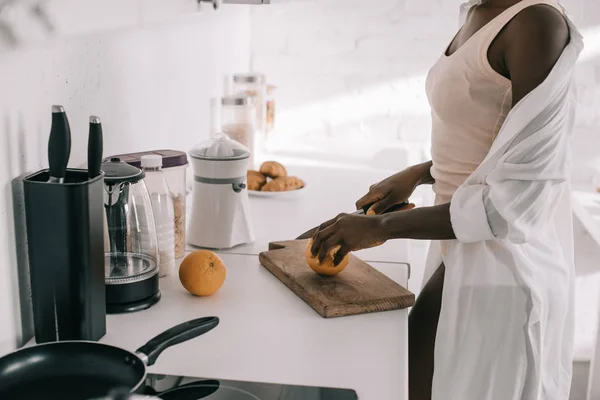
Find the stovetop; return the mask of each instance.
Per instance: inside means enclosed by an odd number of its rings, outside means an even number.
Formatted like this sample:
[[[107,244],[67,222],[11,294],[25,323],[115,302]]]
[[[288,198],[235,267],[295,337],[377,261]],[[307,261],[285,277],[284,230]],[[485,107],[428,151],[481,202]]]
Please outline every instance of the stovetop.
[[[198,400],[202,399],[211,400],[357,400],[358,396],[354,390],[346,389],[285,385],[268,383],[247,382],[217,379],[199,378],[166,375],[148,374],[143,394],[153,395],[165,400]]]

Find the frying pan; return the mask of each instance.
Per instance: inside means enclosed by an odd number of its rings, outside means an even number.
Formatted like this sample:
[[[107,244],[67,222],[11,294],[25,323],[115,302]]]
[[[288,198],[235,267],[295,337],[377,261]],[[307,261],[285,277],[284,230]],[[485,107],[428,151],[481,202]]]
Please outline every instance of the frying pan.
[[[104,396],[115,388],[128,388],[130,392],[141,392],[146,375],[147,366],[153,365],[161,353],[167,348],[199,336],[209,331],[218,325],[219,321],[218,317],[205,317],[180,324],[160,334],[134,352],[96,342],[76,341],[68,341],[47,343],[22,349],[0,358],[0,400],[35,400],[46,399],[81,400]]]

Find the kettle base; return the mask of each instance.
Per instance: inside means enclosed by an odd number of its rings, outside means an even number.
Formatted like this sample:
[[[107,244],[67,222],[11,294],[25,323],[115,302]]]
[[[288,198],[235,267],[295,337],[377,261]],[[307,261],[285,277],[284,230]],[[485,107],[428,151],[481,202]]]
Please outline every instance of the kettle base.
[[[161,295],[160,291],[148,298],[128,303],[114,304],[106,304],[106,314],[119,314],[130,313],[140,311],[147,309],[151,307],[155,304],[161,299]]]

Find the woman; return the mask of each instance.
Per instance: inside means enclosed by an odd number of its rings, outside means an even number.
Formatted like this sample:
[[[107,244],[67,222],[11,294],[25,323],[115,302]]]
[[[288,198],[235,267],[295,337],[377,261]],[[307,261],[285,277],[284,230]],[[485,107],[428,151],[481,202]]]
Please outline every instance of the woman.
[[[400,172],[375,185],[357,203],[357,209],[371,209],[376,216],[342,215],[322,224],[314,236],[313,254],[323,259],[330,249],[341,245],[334,262],[339,262],[348,252],[371,247],[393,238],[433,239],[428,258],[424,286],[409,316],[409,399],[506,400],[530,400],[568,399],[571,377],[573,334],[573,275],[571,209],[569,204],[570,140],[574,111],[571,90],[572,69],[583,46],[581,36],[564,14],[562,7],[553,0],[474,0],[463,7],[465,23],[428,75],[426,87],[432,110],[432,160]],[[390,207],[407,201],[417,186],[431,183],[436,196],[435,206],[387,213]]]

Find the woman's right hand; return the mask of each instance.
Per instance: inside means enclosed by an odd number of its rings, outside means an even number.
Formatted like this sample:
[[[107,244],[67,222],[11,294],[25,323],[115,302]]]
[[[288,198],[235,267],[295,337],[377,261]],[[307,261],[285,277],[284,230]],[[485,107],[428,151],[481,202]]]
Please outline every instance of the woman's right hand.
[[[364,209],[369,208],[369,214],[382,214],[394,206],[404,203],[408,203],[408,200],[416,188],[420,184],[432,181],[429,171],[432,162],[428,162],[408,168],[393,175],[370,187],[369,192],[356,202],[357,209]]]

